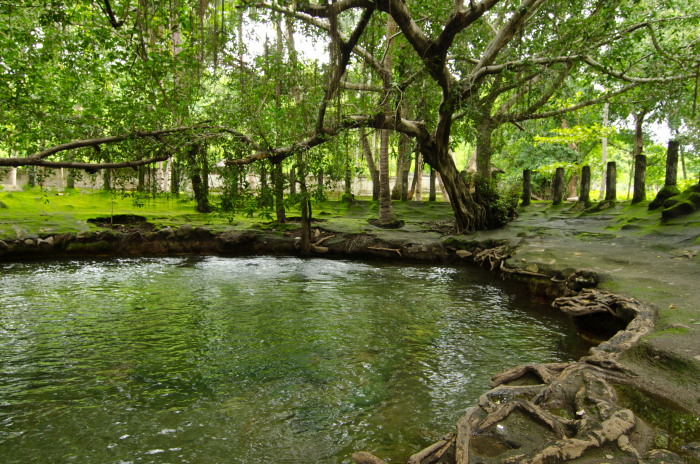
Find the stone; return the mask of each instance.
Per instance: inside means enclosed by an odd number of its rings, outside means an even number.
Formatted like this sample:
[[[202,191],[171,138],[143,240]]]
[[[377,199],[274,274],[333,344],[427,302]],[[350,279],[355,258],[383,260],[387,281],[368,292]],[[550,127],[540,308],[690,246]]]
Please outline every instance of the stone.
[[[4,241],[0,240],[0,252],[3,252],[7,250],[8,248],[8,246]]]
[[[230,231],[232,232],[227,232],[217,237],[217,240],[221,245],[224,251],[231,251],[239,247],[252,241],[256,239],[256,233],[251,231]]]
[[[163,239],[167,239],[175,236],[174,232],[171,228],[166,226],[158,231],[157,232],[157,237]]]
[[[457,256],[462,259],[465,259],[473,255],[474,254],[470,252],[465,250],[458,250],[456,253]]]
[[[143,242],[144,238],[140,231],[135,231],[130,234],[129,234],[127,238],[127,242],[132,243],[138,243]]]
[[[530,265],[525,267],[525,270],[531,272],[537,273],[539,270],[538,266],[536,264],[532,264]]]
[[[85,232],[79,232],[77,236],[77,239],[80,241],[84,241],[92,239],[92,232],[88,231],[83,231]]]
[[[47,242],[51,245],[53,246],[55,242],[55,241],[53,236],[50,236],[45,239],[46,243]]]
[[[316,253],[323,254],[328,253],[329,249],[328,247],[318,246],[312,246],[312,250]]]
[[[197,237],[202,238],[206,238],[211,237],[214,235],[211,229],[206,227],[200,226],[198,226],[194,228],[194,233]]]
[[[35,245],[35,241],[31,239],[26,239],[25,241],[24,239],[24,244],[28,246],[33,246]]]
[[[53,237],[55,246],[60,246],[69,244],[75,242],[76,238],[73,234],[67,233],[63,234],[60,234]]]
[[[677,455],[669,451],[665,450],[655,449],[657,450],[652,450],[646,453],[644,457],[644,462],[651,464],[685,464],[685,461]]]
[[[177,237],[180,238],[186,239],[191,238],[194,233],[194,229],[191,225],[187,224],[185,224],[181,226],[175,232]]]
[[[47,249],[51,249],[53,246],[53,240],[50,242],[47,240],[39,238],[37,241],[37,245],[39,248],[47,250]]]

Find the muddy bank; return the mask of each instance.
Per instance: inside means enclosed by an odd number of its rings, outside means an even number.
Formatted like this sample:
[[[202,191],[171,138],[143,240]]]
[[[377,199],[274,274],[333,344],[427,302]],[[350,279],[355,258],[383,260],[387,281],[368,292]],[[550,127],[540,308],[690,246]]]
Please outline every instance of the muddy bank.
[[[643,338],[654,332],[657,310],[634,299],[598,289],[603,281],[610,281],[610,275],[596,270],[546,265],[523,252],[534,239],[501,235],[429,238],[399,233],[363,234],[346,234],[315,227],[311,255],[346,258],[375,258],[408,261],[473,263],[507,278],[521,281],[535,295],[548,300],[575,319],[583,329],[595,337],[607,338],[590,355],[575,363],[516,366],[493,377],[492,390],[481,396],[478,406],[468,411],[458,424],[456,430],[429,448],[414,455],[409,462],[416,463],[579,462],[699,462],[700,456],[693,429],[683,437],[673,436],[664,441],[653,423],[641,418],[637,412],[639,405],[625,397],[624,388],[647,395],[656,395],[690,421],[699,406],[692,402],[694,372],[692,363],[683,362],[680,346],[661,350]],[[215,232],[206,227],[153,228],[140,223],[126,227],[101,224],[102,230],[76,234],[59,234],[0,243],[0,259],[8,260],[81,256],[137,256],[193,254],[275,254],[294,255],[300,253],[299,231],[237,231]],[[673,369],[686,379],[690,394],[666,382],[656,382],[635,365],[654,365],[660,369]],[[382,462],[366,452],[355,456],[357,462]]]

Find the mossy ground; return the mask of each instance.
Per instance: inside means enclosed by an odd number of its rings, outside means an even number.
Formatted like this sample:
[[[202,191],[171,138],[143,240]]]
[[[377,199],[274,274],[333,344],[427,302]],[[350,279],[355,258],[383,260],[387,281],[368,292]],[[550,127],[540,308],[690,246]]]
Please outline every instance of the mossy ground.
[[[274,210],[269,218],[257,212],[250,218],[241,212],[237,214],[219,213],[202,214],[195,211],[195,202],[185,194],[178,197],[163,195],[157,197],[113,194],[107,191],[75,190],[58,191],[36,188],[22,191],[0,192],[0,199],[7,207],[0,210],[0,240],[14,240],[65,233],[76,233],[98,229],[95,225],[88,223],[88,219],[123,214],[133,214],[143,216],[157,228],[166,226],[175,227],[185,224],[210,227],[213,231],[256,229],[281,232],[298,227],[294,223],[279,225],[273,223]],[[377,231],[367,220],[378,217],[378,202],[360,201],[351,203],[336,201],[312,203],[313,217],[322,221],[322,227],[328,230],[349,233],[361,233]],[[428,222],[452,220],[452,211],[448,202],[406,202],[394,201],[393,207],[397,216],[406,222],[404,232],[423,232],[429,229]],[[300,212],[296,207],[286,211],[287,217],[300,217]]]

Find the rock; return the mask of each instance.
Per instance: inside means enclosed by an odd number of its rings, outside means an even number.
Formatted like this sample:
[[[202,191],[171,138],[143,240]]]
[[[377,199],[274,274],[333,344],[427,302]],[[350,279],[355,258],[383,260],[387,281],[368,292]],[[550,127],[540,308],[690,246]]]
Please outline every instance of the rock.
[[[227,232],[217,237],[217,240],[221,245],[224,251],[231,251],[237,248],[241,245],[247,244],[252,241],[256,238],[255,232],[249,231],[233,231],[231,232]]]
[[[644,457],[644,462],[651,464],[685,464],[685,461],[677,455],[669,451],[665,450],[660,450],[652,450],[646,453]]]
[[[666,220],[690,214],[696,211],[697,208],[693,202],[689,201],[681,201],[673,206],[669,208],[662,211],[662,218]]]
[[[158,231],[157,232],[157,237],[163,239],[168,239],[175,236],[174,232],[171,228],[166,226]]]
[[[114,231],[110,229],[105,229],[107,230],[100,231],[97,235],[98,240],[111,241],[117,240],[118,238]]]
[[[76,238],[74,235],[69,233],[65,233],[65,234],[56,235],[54,238],[54,245],[56,246],[60,246],[67,245],[71,243],[75,242]]]
[[[39,238],[37,242],[38,247],[44,250],[48,250],[52,248],[53,246],[53,240],[50,242],[46,240]]]
[[[200,238],[208,238],[213,236],[214,235],[210,228],[205,227],[201,226],[198,226],[194,228],[194,235]]]
[[[140,231],[135,231],[133,232],[127,236],[127,242],[132,243],[138,243],[143,242],[144,238]]]
[[[85,232],[79,232],[77,236],[78,241],[87,241],[92,239],[92,232],[88,231],[83,231]]]
[[[8,208],[6,204],[4,202],[0,201],[0,209],[6,209]]]
[[[456,253],[457,256],[462,259],[465,259],[473,255],[474,254],[470,252],[465,250],[460,250],[456,251]]]
[[[532,264],[530,265],[525,267],[525,271],[526,270],[530,272],[538,273],[539,269],[537,265],[536,264]]]
[[[50,236],[45,239],[46,243],[47,241],[52,247],[55,243],[55,241],[53,236]]]
[[[8,246],[4,241],[0,240],[0,254],[8,249]]]
[[[187,224],[184,224],[177,229],[175,233],[178,238],[188,239],[189,238],[194,234],[194,229],[191,225]]]
[[[24,244],[28,246],[33,246],[35,245],[35,241],[31,239],[26,239],[25,241],[24,239]]]
[[[675,186],[667,186],[660,189],[655,198],[648,206],[648,210],[654,210],[660,207],[665,204],[665,201],[672,197],[679,195],[681,193],[679,188]]]

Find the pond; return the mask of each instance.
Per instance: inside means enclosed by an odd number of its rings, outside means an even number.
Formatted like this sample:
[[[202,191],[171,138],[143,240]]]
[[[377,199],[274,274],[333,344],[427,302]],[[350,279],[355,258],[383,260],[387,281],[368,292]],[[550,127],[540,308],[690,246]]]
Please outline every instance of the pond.
[[[578,337],[571,321],[548,306],[530,302],[525,293],[475,268],[279,257],[172,257],[8,263],[0,264],[0,454],[4,463],[251,463],[349,463],[352,451],[367,450],[392,463],[401,462],[453,429],[458,418],[487,390],[491,374],[520,363],[569,361],[586,353],[589,346]]]

